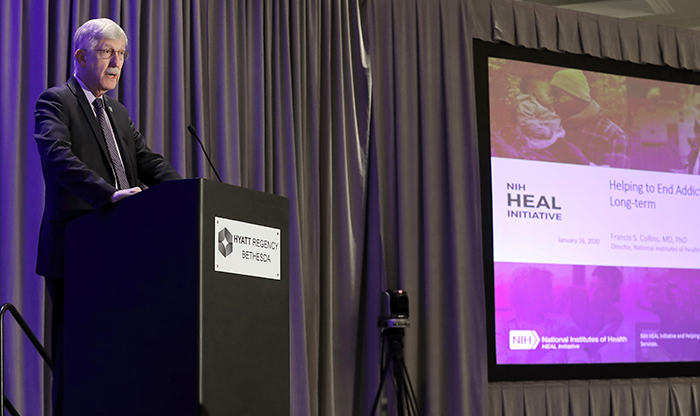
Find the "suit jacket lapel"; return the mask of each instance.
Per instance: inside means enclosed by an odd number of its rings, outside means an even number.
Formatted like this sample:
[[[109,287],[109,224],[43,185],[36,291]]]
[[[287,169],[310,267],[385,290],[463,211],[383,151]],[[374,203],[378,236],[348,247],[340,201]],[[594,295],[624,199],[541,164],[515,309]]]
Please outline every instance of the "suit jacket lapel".
[[[106,160],[109,160],[109,154],[101,128],[93,112],[91,104],[88,101],[80,85],[75,77],[71,76],[67,84],[75,96],[94,134],[94,138],[98,143]]]

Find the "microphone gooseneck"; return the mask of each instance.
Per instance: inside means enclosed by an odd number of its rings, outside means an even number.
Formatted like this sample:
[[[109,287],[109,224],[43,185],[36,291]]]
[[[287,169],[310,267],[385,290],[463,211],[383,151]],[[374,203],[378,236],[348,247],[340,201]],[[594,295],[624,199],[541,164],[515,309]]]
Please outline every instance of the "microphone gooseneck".
[[[187,128],[190,133],[195,137],[201,148],[210,166],[214,172],[219,181],[223,183],[218,173],[204,147],[202,142],[199,137],[196,130],[193,125],[189,124]]]

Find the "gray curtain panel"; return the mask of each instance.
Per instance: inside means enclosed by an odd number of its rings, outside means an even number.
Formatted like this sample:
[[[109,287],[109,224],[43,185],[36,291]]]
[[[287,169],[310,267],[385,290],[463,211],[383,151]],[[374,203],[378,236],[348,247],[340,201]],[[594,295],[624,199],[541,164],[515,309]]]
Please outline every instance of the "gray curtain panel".
[[[414,0],[367,1],[363,16],[365,39],[371,59],[373,106],[371,128],[372,157],[370,167],[377,182],[376,195],[379,212],[378,220],[388,287],[400,287],[408,291],[411,304],[411,327],[407,330],[406,357],[424,415],[486,415],[485,329],[479,224],[478,173],[476,153],[471,54],[467,3]]]
[[[645,64],[665,65],[696,71],[700,69],[697,59],[700,41],[698,32],[557,9],[549,7],[505,0],[462,0],[473,4],[471,9],[479,12],[469,14],[471,32],[463,47],[468,48],[471,38],[509,43],[533,48],[595,56]],[[582,381],[503,383],[489,383],[488,414],[496,416],[527,415],[663,415],[694,415],[700,413],[700,401],[697,378],[683,379],[667,379],[602,380]],[[490,16],[493,26],[490,34],[479,28]],[[472,105],[468,112],[473,114],[476,110]],[[471,163],[477,157],[473,153]]]
[[[480,266],[476,141],[471,42],[474,38],[542,49],[697,70],[696,53],[699,40],[698,33],[507,0],[407,1],[369,0],[364,11],[364,29],[373,72],[372,150],[376,149],[382,237],[388,282],[396,275],[402,287],[419,291],[418,322],[408,334],[409,368],[416,372],[425,415],[499,415],[657,415],[698,414],[697,379],[663,379],[502,383],[486,383],[483,284]],[[488,385],[487,397],[483,397],[484,385]]]

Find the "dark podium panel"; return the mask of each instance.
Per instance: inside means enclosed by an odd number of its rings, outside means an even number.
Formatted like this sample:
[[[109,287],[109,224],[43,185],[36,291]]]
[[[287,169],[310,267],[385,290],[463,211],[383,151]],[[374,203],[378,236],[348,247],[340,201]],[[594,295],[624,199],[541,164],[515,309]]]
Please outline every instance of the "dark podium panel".
[[[67,232],[65,295],[65,415],[209,415],[289,415],[289,301],[288,268],[289,204],[286,198],[201,179],[190,179],[163,183],[105,209],[72,222]],[[274,279],[215,271],[215,255],[219,248],[220,225],[214,224],[217,217],[279,230],[280,278]],[[237,239],[228,247],[229,235],[223,241],[222,252],[231,251],[231,256],[245,256],[246,262],[269,262],[269,257],[252,255]]]

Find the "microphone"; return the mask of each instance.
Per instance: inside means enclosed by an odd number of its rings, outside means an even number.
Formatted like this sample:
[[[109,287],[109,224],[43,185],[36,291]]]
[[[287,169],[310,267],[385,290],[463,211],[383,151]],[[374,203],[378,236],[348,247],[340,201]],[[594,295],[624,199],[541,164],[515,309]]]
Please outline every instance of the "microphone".
[[[193,125],[189,124],[187,128],[190,133],[195,137],[201,148],[210,166],[216,175],[219,181],[223,183],[216,169],[210,159],[198,135],[196,130]]]

